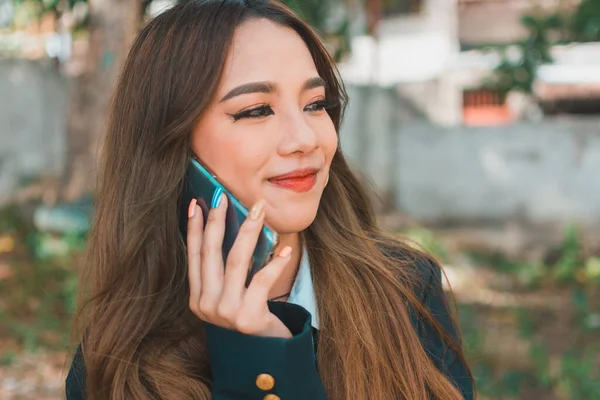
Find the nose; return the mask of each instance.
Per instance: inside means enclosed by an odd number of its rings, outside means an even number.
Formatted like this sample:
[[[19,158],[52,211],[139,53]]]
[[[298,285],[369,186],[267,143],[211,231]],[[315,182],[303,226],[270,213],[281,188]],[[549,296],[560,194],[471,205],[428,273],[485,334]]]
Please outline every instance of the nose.
[[[280,132],[282,132],[279,148],[280,155],[301,154],[307,154],[313,151],[319,147],[318,135],[308,121],[307,117],[303,111],[294,111],[287,113],[282,120],[282,124]]]

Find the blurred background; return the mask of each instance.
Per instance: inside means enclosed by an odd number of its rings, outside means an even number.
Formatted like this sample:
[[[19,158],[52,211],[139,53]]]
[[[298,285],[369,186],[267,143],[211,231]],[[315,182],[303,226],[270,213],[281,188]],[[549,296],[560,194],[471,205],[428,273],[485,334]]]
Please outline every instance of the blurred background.
[[[600,399],[600,0],[286,0],[290,5],[321,33],[346,82],[351,100],[341,134],[342,146],[357,170],[362,171],[374,188],[373,200],[383,227],[393,234],[411,239],[435,254],[444,266],[457,302],[465,343],[482,399]],[[165,0],[0,0],[0,399],[61,399],[68,363],[70,317],[75,308],[77,274],[89,224],[98,143],[102,136],[104,113],[122,63],[136,32],[148,21],[177,2]]]

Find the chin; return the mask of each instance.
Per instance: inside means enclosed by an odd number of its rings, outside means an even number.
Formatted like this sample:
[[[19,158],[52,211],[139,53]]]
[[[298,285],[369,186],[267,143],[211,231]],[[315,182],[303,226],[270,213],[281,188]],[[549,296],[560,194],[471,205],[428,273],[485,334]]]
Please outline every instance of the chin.
[[[290,234],[302,232],[312,224],[316,217],[318,207],[311,207],[310,209],[298,210],[298,208],[284,209],[278,210],[272,214],[272,218],[267,217],[266,223],[280,235]]]

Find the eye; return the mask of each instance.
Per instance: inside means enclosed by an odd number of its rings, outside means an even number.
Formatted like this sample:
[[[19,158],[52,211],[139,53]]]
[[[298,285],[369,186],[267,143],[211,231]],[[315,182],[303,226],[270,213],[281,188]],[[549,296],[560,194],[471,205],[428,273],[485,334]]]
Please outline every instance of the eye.
[[[331,107],[335,106],[335,102],[326,99],[322,99],[314,102],[305,107],[305,111],[312,112],[317,112],[322,110],[331,108]]]
[[[235,114],[228,114],[233,118],[234,122],[244,118],[260,118],[268,116],[274,114],[274,113],[271,107],[267,105],[261,105],[263,106],[256,107],[251,109],[245,110]]]

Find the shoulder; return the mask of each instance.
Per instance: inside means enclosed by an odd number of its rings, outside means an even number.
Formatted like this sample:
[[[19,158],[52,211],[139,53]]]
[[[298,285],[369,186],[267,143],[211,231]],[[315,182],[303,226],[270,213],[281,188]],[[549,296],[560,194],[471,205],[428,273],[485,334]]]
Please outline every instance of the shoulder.
[[[423,309],[419,310],[413,305],[409,310],[412,324],[426,353],[440,371],[448,377],[462,393],[465,399],[474,399],[474,382],[469,368],[463,353],[462,342],[459,329],[442,286],[442,270],[439,264],[430,256],[396,241],[387,240],[380,248],[395,267],[401,277],[408,279],[414,279],[410,283],[419,302]]]
[[[437,296],[443,292],[442,285],[442,269],[440,265],[433,257],[422,251],[411,247],[406,244],[394,239],[385,238],[383,239],[378,239],[378,246],[383,253],[388,259],[392,267],[397,271],[399,278],[407,280],[410,285],[413,289],[415,294],[421,301],[425,301],[433,291]]]
[[[84,361],[81,346],[79,346],[76,351],[68,374],[66,380],[65,384],[66,400],[84,400],[85,398],[86,374]]]

